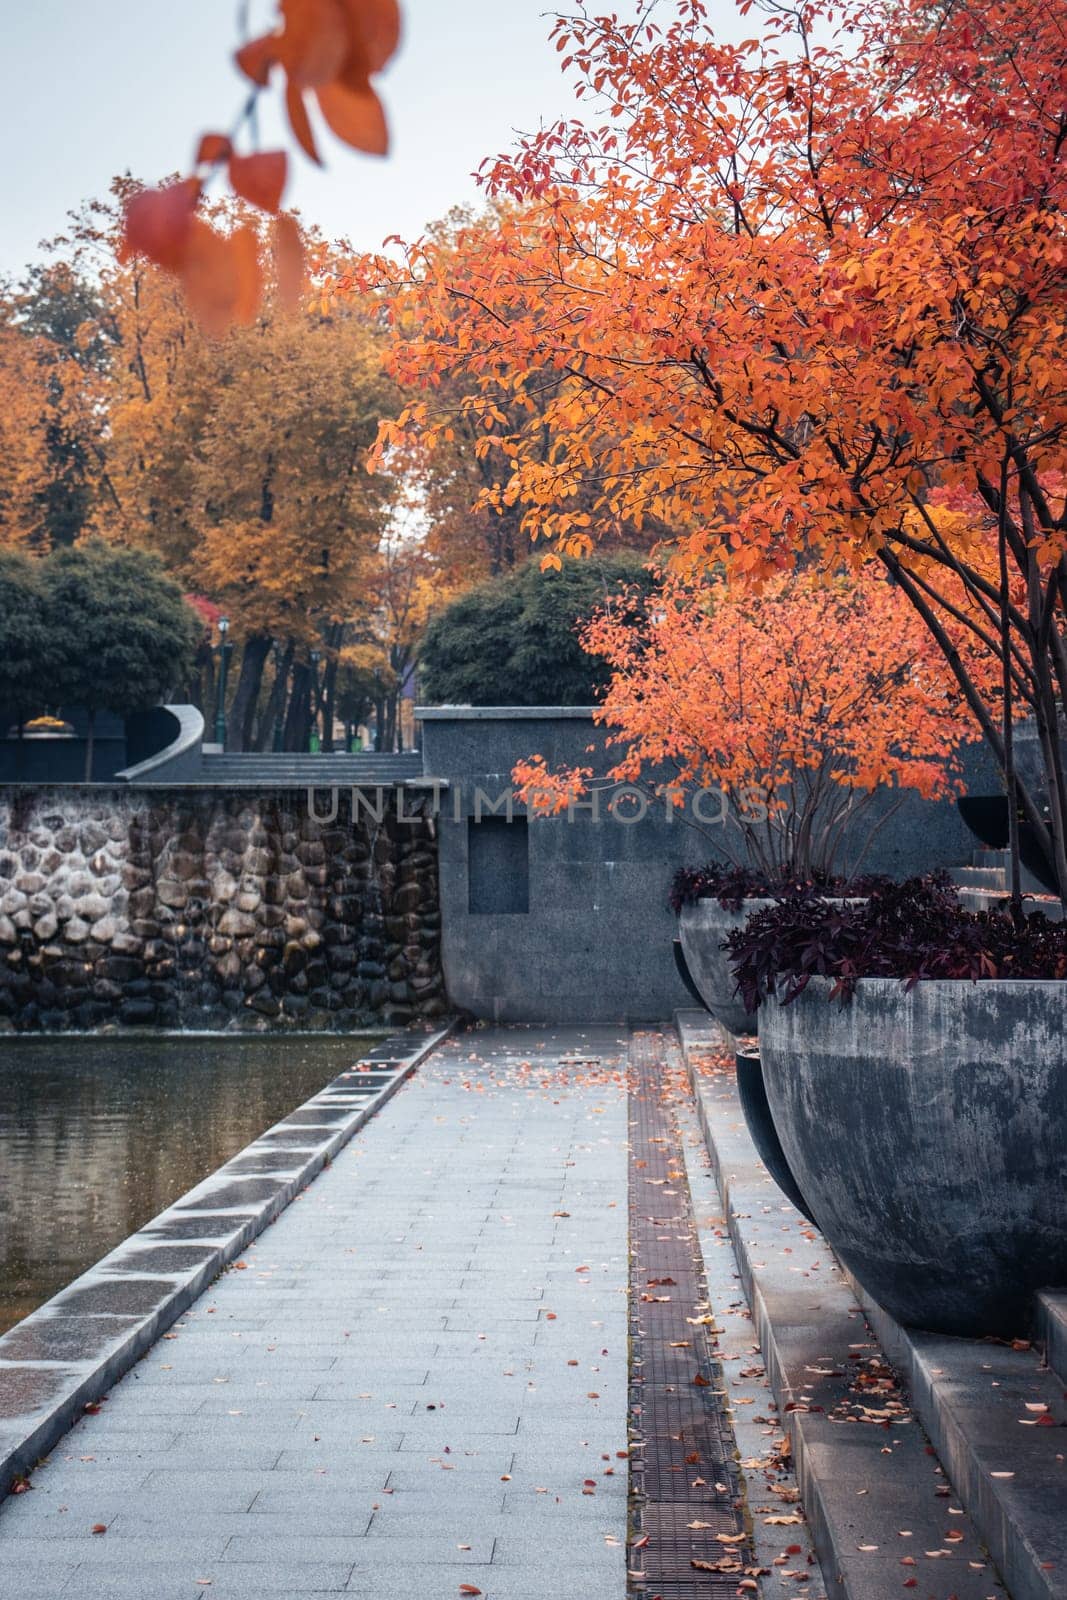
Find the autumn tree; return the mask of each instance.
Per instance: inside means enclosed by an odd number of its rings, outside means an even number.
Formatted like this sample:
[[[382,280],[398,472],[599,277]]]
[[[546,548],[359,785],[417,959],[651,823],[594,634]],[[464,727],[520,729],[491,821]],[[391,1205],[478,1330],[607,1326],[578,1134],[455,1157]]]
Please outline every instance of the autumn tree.
[[[527,501],[526,530],[579,553],[613,517],[655,515],[667,524],[696,511],[700,528],[685,539],[678,565],[694,573],[719,560],[746,582],[792,566],[801,550],[830,568],[872,557],[893,575],[936,641],[1067,894],[1067,789],[1058,736],[1058,708],[1067,693],[1063,590],[1067,541],[1067,377],[1063,363],[1064,13],[1031,0],[964,0],[948,8],[914,0],[837,8],[823,0],[756,13],[750,40],[730,44],[713,36],[702,0],[683,0],[665,26],[645,11],[634,24],[574,7],[554,23],[555,40],[593,108],[588,118],[545,129],[491,169],[490,188],[516,206],[516,223],[448,269],[465,317],[443,316],[413,274],[410,287],[424,315],[405,358],[429,382],[458,370],[486,389],[548,365],[565,377],[546,419],[555,439],[554,473],[546,476],[533,426],[515,443],[515,493]],[[1013,765],[1013,712],[1034,716],[1044,756],[1043,784],[1020,783]],[[954,646],[956,624],[1002,668],[1000,694],[985,693]],[[592,475],[601,490],[591,525],[571,516],[572,496]],[[946,516],[953,495],[970,502],[968,515]],[[434,419],[411,408],[409,421],[432,432]],[[616,444],[594,452],[606,431]]]
[[[123,209],[139,188],[125,178],[116,182],[109,200],[85,206],[57,247],[56,265],[94,283],[99,315],[79,328],[82,342],[105,339],[110,356],[96,406],[98,437],[91,442],[93,480],[89,527],[111,542],[156,550],[186,589],[207,597],[229,615],[240,652],[229,725],[235,749],[269,746],[279,715],[288,720],[290,740],[305,739],[312,648],[334,662],[342,625],[359,620],[376,606],[372,581],[380,538],[388,526],[394,486],[388,474],[364,472],[363,459],[381,418],[395,406],[393,386],[382,371],[383,327],[377,305],[369,299],[316,300],[304,311],[289,313],[272,292],[252,324],[215,339],[203,333],[175,277],[121,247]],[[271,281],[268,231],[241,207],[217,206],[209,214],[216,229],[248,229],[258,238],[264,275]],[[257,718],[264,675],[271,684],[267,703]],[[281,645],[274,674],[270,668],[274,639]]]
[[[598,781],[637,785],[675,805],[691,790],[706,791],[700,816],[718,852],[763,874],[770,884],[855,873],[876,834],[910,790],[932,800],[951,794],[959,769],[955,751],[971,730],[966,710],[940,652],[914,609],[877,567],[858,575],[824,578],[810,572],[776,578],[758,595],[724,583],[697,590],[669,576],[637,621],[602,610],[581,634],[584,648],[609,663],[611,678],[596,714],[617,757]],[[539,758],[522,764],[515,774],[536,811],[563,810],[594,782],[593,771],[550,772]]]
[[[388,524],[392,494],[390,478],[367,472],[363,461],[381,417],[393,403],[393,389],[382,370],[380,338],[370,309],[346,302],[333,314],[311,313],[297,320],[283,316],[232,333],[215,354],[217,381],[206,399],[190,474],[193,553],[198,582],[227,612],[244,645],[231,719],[237,749],[250,747],[260,686],[273,637],[288,642],[304,665],[312,648],[335,654],[345,622],[373,608],[372,588],[378,547]]]
[[[43,481],[37,497],[41,543],[45,549],[73,543],[90,520],[106,426],[105,392],[110,376],[110,361],[115,348],[114,329],[94,284],[62,259],[36,263],[9,297],[15,325],[31,338],[44,400],[37,427],[45,453]]]
[[[11,548],[41,549],[45,538],[43,499],[48,479],[48,460],[45,427],[49,404],[37,340],[14,324],[9,309],[0,305],[0,545]]]
[[[481,578],[495,577],[526,561],[529,553],[528,518],[544,500],[555,470],[556,448],[549,415],[570,379],[550,364],[501,370],[496,382],[485,373],[474,379],[459,356],[453,367],[444,360],[434,365],[432,393],[415,400],[407,421],[418,418],[420,427],[383,427],[377,456],[417,494],[426,529],[425,543],[444,576],[462,588]],[[420,330],[429,329],[447,347],[454,323],[457,353],[462,345],[462,325],[469,312],[467,292],[458,285],[462,263],[494,248],[499,237],[511,235],[517,221],[508,206],[493,206],[480,213],[457,207],[408,250],[402,266],[383,260],[361,266],[364,276],[379,284],[391,324],[390,368],[402,388],[419,390],[425,375],[418,356]],[[684,531],[684,524],[669,527],[646,516],[639,525],[632,519],[600,519],[597,542],[608,548],[645,548]],[[575,523],[592,523],[600,493],[593,473],[578,486],[559,484]],[[521,442],[537,450],[544,481],[536,503],[527,496],[514,469]],[[612,441],[607,433],[590,446],[598,454],[608,451]]]

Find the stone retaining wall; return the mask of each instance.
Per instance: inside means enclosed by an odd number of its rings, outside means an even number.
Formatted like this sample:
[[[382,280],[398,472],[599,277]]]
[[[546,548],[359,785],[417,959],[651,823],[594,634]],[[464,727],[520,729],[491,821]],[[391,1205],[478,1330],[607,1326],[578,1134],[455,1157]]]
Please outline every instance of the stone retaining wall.
[[[351,795],[341,792],[337,817],[329,823],[311,819],[305,791],[255,796],[190,790],[146,791],[0,788],[0,1031],[87,1029],[115,1024],[181,1027],[340,1029],[442,1015],[446,1010],[440,969],[436,823],[424,801],[388,789],[353,811]]]

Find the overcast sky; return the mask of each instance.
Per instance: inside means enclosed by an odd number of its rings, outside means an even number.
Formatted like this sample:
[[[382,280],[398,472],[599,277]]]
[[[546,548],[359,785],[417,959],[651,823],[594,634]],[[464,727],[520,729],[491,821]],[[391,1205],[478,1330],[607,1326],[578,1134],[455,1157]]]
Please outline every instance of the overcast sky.
[[[149,182],[190,164],[195,138],[203,130],[227,127],[240,104],[243,89],[229,59],[237,36],[236,0],[37,0],[6,8],[4,22],[5,91],[0,104],[4,199],[0,237],[0,274],[16,275],[38,254],[38,241],[62,230],[68,210],[106,189],[111,176],[126,169]],[[329,142],[328,169],[321,175],[297,152],[288,198],[332,237],[348,236],[358,248],[377,248],[388,234],[416,237],[424,224],[478,193],[470,175],[482,157],[508,147],[514,128],[527,130],[576,108],[548,39],[547,0],[404,0],[405,44],[381,82],[393,131],[393,154],[379,163]],[[267,0],[252,0],[252,17],[261,21],[271,12]],[[617,0],[612,9],[632,15],[630,0]]]

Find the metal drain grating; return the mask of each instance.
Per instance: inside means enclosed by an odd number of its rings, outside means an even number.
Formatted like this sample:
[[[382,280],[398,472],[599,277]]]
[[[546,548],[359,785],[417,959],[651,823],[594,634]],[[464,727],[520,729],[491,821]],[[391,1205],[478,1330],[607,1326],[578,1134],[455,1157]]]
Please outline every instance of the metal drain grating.
[[[734,1596],[753,1558],[745,1532],[739,1508],[741,1492],[732,1434],[724,1409],[724,1375],[712,1355],[705,1326],[690,1320],[706,1314],[706,1297],[680,1138],[666,1086],[667,1066],[663,1039],[638,1035],[631,1039],[629,1214],[631,1250],[631,1512],[638,1537],[649,1541],[630,1551],[630,1594],[643,1600],[720,1600]]]

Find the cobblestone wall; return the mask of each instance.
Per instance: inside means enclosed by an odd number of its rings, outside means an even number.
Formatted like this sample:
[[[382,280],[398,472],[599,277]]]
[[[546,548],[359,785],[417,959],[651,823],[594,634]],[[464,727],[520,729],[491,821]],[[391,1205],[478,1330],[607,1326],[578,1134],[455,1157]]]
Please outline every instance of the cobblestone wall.
[[[347,790],[338,795],[338,815],[329,823],[311,819],[304,792],[247,799],[236,792],[0,789],[0,1031],[87,1029],[116,1024],[185,1027],[340,1029],[438,1016],[446,1009],[440,972],[436,824],[417,799],[387,789],[354,810]]]

